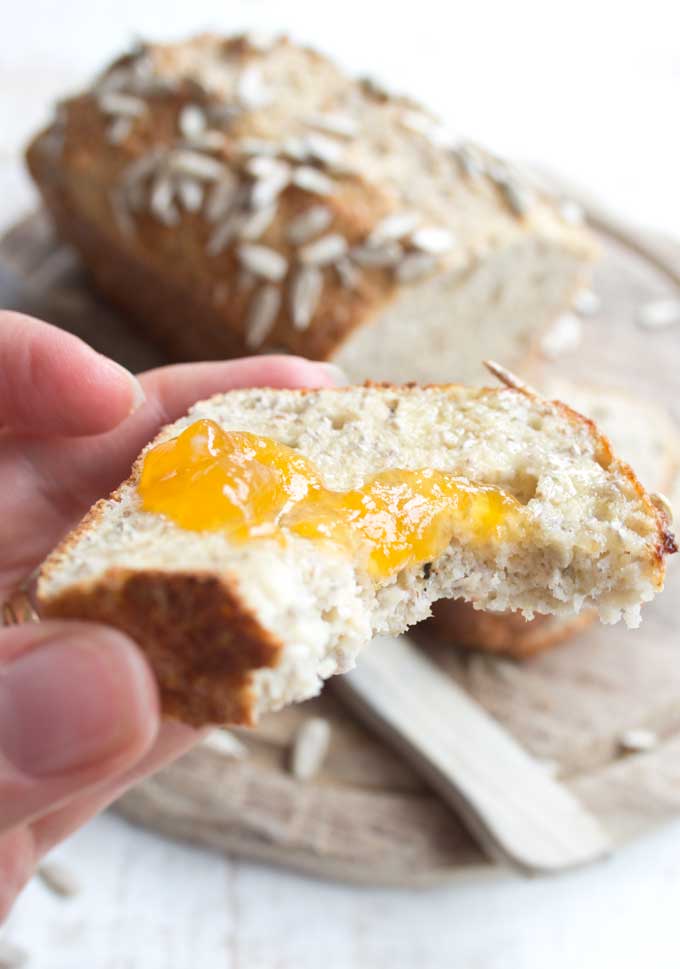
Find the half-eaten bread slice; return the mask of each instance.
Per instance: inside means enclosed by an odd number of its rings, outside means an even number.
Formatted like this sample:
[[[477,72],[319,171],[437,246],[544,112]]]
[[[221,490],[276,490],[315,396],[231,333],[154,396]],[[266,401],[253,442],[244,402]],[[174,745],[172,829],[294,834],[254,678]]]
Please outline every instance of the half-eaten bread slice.
[[[558,402],[545,401],[524,387],[474,388],[459,386],[373,386],[308,391],[259,389],[233,391],[196,404],[188,416],[165,428],[150,447],[174,439],[196,422],[209,419],[228,432],[247,432],[282,443],[314,463],[326,488],[339,493],[362,488],[371,477],[393,469],[443,471],[459,476],[463,487],[490,489],[512,504],[513,527],[476,532],[465,510],[444,519],[445,541],[431,561],[405,558],[402,567],[380,575],[368,567],[365,554],[350,553],[333,542],[283,529],[278,535],[236,540],[222,529],[190,530],[163,514],[144,509],[138,486],[149,447],[140,456],[129,479],[108,499],[100,501],[44,563],[37,594],[44,615],[99,620],[122,629],[140,643],[158,678],[165,713],[191,723],[253,723],[261,713],[316,694],[323,679],[351,668],[360,649],[376,634],[397,634],[428,615],[432,601],[444,597],[466,599],[487,610],[566,615],[594,606],[604,622],[639,623],[640,606],[662,589],[666,555],[676,550],[668,519],[590,421]]]

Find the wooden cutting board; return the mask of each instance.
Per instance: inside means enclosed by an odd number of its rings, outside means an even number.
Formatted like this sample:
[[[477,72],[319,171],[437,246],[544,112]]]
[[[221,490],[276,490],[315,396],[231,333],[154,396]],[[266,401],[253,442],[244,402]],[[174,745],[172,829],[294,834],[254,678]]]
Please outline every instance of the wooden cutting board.
[[[400,758],[363,728],[333,694],[332,683],[320,698],[268,718],[254,731],[238,731],[248,756],[236,760],[203,747],[126,795],[116,806],[126,817],[175,837],[334,878],[375,884],[426,885],[489,864],[457,818]],[[573,643],[522,665],[426,642],[422,646],[445,675],[459,683],[531,753],[559,775],[621,844],[680,813],[680,566],[672,560],[665,593],[645,611],[640,630],[595,626]],[[680,246],[631,231],[597,212],[593,220],[601,235],[604,257],[596,273],[595,290],[602,300],[601,312],[585,322],[581,349],[552,363],[535,363],[528,380],[558,376],[626,390],[665,405],[680,425],[680,325],[647,332],[635,325],[638,308],[651,299],[680,295]],[[0,240],[0,303],[63,325],[130,368],[140,370],[163,362],[163,356],[90,291],[76,255],[56,241],[45,217],[38,212],[11,229]],[[332,725],[331,751],[314,781],[298,782],[288,771],[290,743],[300,725],[310,714],[326,717]],[[660,739],[652,751],[625,755],[619,742],[624,730],[650,728]]]

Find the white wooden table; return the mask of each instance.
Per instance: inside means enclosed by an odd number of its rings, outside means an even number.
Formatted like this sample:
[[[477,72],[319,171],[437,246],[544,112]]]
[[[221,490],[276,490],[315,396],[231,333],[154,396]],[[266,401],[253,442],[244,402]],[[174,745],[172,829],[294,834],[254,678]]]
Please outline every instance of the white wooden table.
[[[460,129],[517,157],[539,158],[583,183],[631,219],[680,235],[678,103],[680,99],[680,15],[662,0],[633,5],[633,14],[619,3],[574,1],[561,5],[531,2],[447,5],[427,0],[415,4],[290,2],[284,16],[282,0],[251,0],[170,5],[160,0],[34,2],[3,11],[0,36],[0,224],[26,211],[34,197],[19,163],[19,146],[44,118],[52,97],[76,85],[133,35],[174,35],[200,28],[280,27],[326,48],[350,67],[370,71],[429,100]],[[595,868],[550,880],[529,881],[501,873],[422,892],[363,890],[320,882],[168,843],[106,814],[55,852],[77,875],[83,890],[72,900],[58,899],[36,882],[22,895],[3,936],[27,949],[37,969],[315,969],[611,969],[678,969],[680,940],[677,929],[680,892],[680,821]]]

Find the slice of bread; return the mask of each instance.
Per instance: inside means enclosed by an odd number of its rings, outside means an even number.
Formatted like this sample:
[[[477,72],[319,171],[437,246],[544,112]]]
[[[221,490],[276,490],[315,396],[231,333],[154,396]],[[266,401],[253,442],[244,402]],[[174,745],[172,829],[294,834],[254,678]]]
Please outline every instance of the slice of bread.
[[[469,541],[454,537],[435,561],[412,564],[386,578],[375,579],[361,562],[327,544],[290,534],[284,543],[264,538],[235,545],[222,531],[187,532],[163,516],[143,511],[137,487],[144,456],[139,457],[130,477],[108,500],[101,501],[43,565],[37,591],[44,615],[100,620],[127,631],[145,651],[159,681],[165,712],[194,724],[213,722],[253,723],[261,713],[316,694],[322,679],[353,666],[358,651],[376,634],[395,634],[427,616],[435,599],[463,597],[491,610],[521,609],[526,613],[573,614],[592,604],[605,622],[639,623],[640,605],[662,589],[666,555],[676,550],[666,517],[591,422],[559,403],[546,401],[524,388],[409,387],[356,387],[307,391],[259,389],[230,392],[196,404],[187,416],[162,431],[156,442],[170,440],[198,419],[210,418],[224,429],[245,431],[275,439],[315,462],[327,488],[339,491],[360,487],[371,475],[390,469],[441,469],[504,491],[521,503],[522,531],[517,539]]]
[[[563,400],[596,422],[599,429],[609,437],[621,458],[634,466],[637,475],[647,489],[671,493],[680,465],[680,430],[664,407],[617,389],[574,384],[562,379],[552,379],[544,391],[552,398]],[[454,646],[506,655],[518,659],[529,657],[566,641],[585,630],[597,618],[594,610],[585,610],[577,616],[559,616],[537,615],[529,622],[519,612],[493,613],[475,609],[472,604],[461,600],[441,600],[434,605],[432,619],[425,624],[422,634]]]

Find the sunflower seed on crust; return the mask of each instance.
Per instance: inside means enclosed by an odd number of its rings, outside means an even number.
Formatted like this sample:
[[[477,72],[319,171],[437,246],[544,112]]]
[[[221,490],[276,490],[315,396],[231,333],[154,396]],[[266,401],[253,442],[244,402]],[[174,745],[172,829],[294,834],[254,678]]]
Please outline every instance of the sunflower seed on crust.
[[[190,140],[199,136],[204,132],[207,126],[207,120],[204,112],[198,105],[188,104],[181,109],[178,119],[178,127],[182,137]]]
[[[649,301],[639,308],[636,315],[636,323],[644,329],[654,330],[661,329],[680,323],[680,299],[669,298]]]
[[[300,245],[322,232],[333,222],[333,211],[324,205],[313,205],[296,216],[289,224],[287,230],[287,237],[294,245]]]
[[[370,233],[367,240],[369,245],[377,245],[391,241],[397,241],[415,230],[420,220],[419,216],[415,213],[406,211],[389,214],[377,223]]]
[[[519,217],[523,217],[529,213],[534,205],[535,197],[533,192],[525,186],[520,185],[514,181],[497,179],[497,181],[507,204],[513,213]]]
[[[559,204],[559,212],[563,220],[569,224],[576,225],[582,225],[585,221],[585,213],[582,205],[575,201],[570,199],[562,199]]]
[[[674,520],[674,510],[671,501],[662,492],[652,492],[649,496],[653,505],[667,517],[668,521],[672,524]]]
[[[395,276],[399,282],[407,283],[414,282],[418,280],[434,273],[438,265],[437,259],[433,254],[413,252],[405,255],[395,268]]]
[[[649,751],[653,749],[658,745],[659,741],[658,735],[649,729],[643,728],[631,728],[623,732],[618,739],[620,747],[625,751],[633,753]]]
[[[248,348],[255,349],[260,347],[273,327],[280,307],[281,297],[279,287],[272,284],[266,284],[259,287],[250,302],[246,324],[245,341]]]
[[[279,153],[279,149],[276,143],[262,139],[252,138],[243,138],[238,141],[237,146],[239,153],[244,155],[271,156],[275,156]]]
[[[251,240],[259,239],[272,223],[276,214],[277,208],[275,204],[270,206],[257,209],[251,213],[244,215],[238,228],[237,234],[240,239]]]
[[[230,244],[236,236],[240,226],[242,216],[238,213],[232,213],[225,221],[217,225],[209,239],[206,246],[206,252],[210,257],[215,257],[221,254]]]
[[[290,175],[290,167],[286,162],[281,160],[274,156],[268,155],[254,155],[247,160],[243,166],[245,171],[255,179],[260,179],[269,177],[274,175],[278,175],[282,177]]]
[[[254,183],[251,190],[250,203],[253,208],[267,207],[273,203],[290,182],[290,167],[284,163],[278,163],[277,168],[273,168],[267,176],[261,178]]]
[[[290,768],[293,775],[299,780],[306,781],[311,779],[320,770],[327,755],[330,744],[331,734],[331,728],[329,723],[325,718],[317,717],[310,717],[299,727],[294,738],[291,753],[291,761]]]
[[[340,161],[344,153],[344,148],[342,144],[337,141],[322,134],[310,133],[304,137],[303,141],[307,157],[312,158],[323,164],[331,167]]]
[[[238,259],[242,266],[257,276],[261,277],[273,282],[278,282],[285,276],[288,266],[286,258],[278,251],[266,246],[248,243],[240,246],[237,251]]]
[[[335,189],[335,184],[333,180],[323,173],[310,166],[299,166],[294,171],[291,180],[293,184],[302,189],[313,194],[322,195],[331,195]]]
[[[220,151],[224,148],[225,142],[225,137],[223,133],[215,130],[206,130],[194,135],[190,138],[186,138],[184,144],[189,148],[201,152],[213,152]]]
[[[80,887],[78,881],[73,873],[70,869],[55,861],[48,861],[41,864],[37,869],[37,873],[44,885],[55,894],[65,898],[72,897],[78,894]]]
[[[186,175],[196,178],[209,181],[220,179],[224,175],[225,167],[221,162],[207,155],[188,149],[179,149],[170,153],[168,160],[168,169],[175,174]]]
[[[342,235],[336,233],[326,235],[301,247],[298,251],[298,258],[303,264],[321,266],[332,263],[346,255],[349,247],[347,241]]]
[[[318,306],[323,287],[323,273],[314,266],[306,266],[296,271],[290,286],[290,311],[294,327],[298,330],[305,330],[309,326]]]
[[[238,77],[236,94],[240,104],[247,110],[256,110],[270,103],[271,97],[265,85],[261,71],[256,65],[250,64],[243,69]]]
[[[225,169],[220,179],[215,182],[207,197],[204,212],[207,221],[213,223],[220,221],[230,212],[238,198],[239,190],[239,181],[232,173]]]
[[[396,265],[402,260],[403,251],[398,242],[393,241],[380,245],[362,245],[354,247],[351,251],[352,260],[362,266],[373,268],[388,268]]]
[[[447,253],[455,247],[456,241],[453,235],[448,229],[437,226],[427,226],[415,230],[410,236],[410,240],[414,247],[423,252],[431,254],[439,255]]]
[[[121,180],[124,184],[129,185],[135,182],[142,181],[157,170],[163,154],[160,149],[155,149],[141,156],[133,161],[123,170]]]
[[[307,159],[307,148],[306,150],[304,139],[299,137],[291,137],[285,139],[281,145],[281,154],[285,156],[291,160],[300,162]]]
[[[147,105],[145,101],[138,97],[131,95],[114,92],[100,94],[98,98],[98,104],[102,112],[109,115],[131,117],[135,118],[140,117],[147,112]]]
[[[245,36],[246,42],[251,49],[260,53],[265,53],[269,51],[276,45],[278,38],[276,34],[262,31],[249,31]]]
[[[117,145],[125,141],[132,131],[134,124],[134,119],[126,116],[117,116],[107,129],[106,135],[107,139],[110,144]]]
[[[178,181],[176,191],[179,200],[184,209],[188,212],[196,212],[200,210],[204,199],[204,189],[201,182],[188,178],[183,178]]]
[[[351,138],[357,135],[358,131],[358,126],[355,120],[351,116],[337,112],[326,113],[314,115],[306,119],[306,123],[310,126],[326,132],[333,135],[346,138]]]
[[[422,112],[413,110],[403,110],[399,116],[399,122],[410,131],[424,136],[429,138],[437,128],[437,121]]]
[[[344,257],[338,260],[334,264],[334,268],[338,275],[341,284],[345,289],[352,290],[357,289],[361,278],[361,272],[356,266],[352,264],[349,258]]]
[[[166,226],[176,225],[180,219],[179,213],[174,203],[175,188],[171,180],[167,175],[160,175],[154,180],[149,201],[149,209],[156,218]]]

